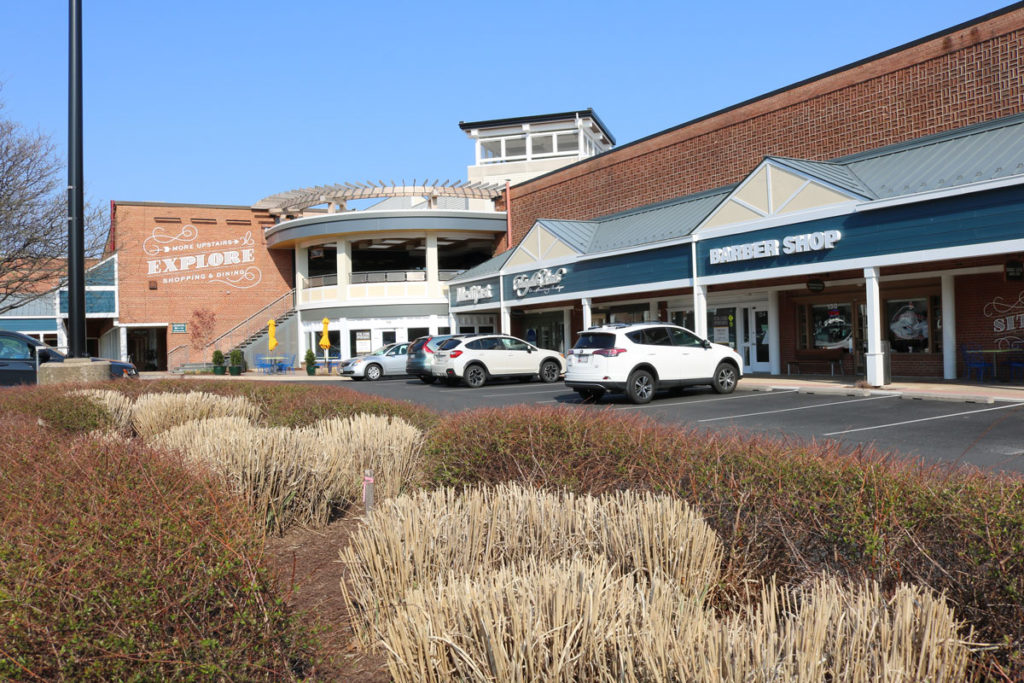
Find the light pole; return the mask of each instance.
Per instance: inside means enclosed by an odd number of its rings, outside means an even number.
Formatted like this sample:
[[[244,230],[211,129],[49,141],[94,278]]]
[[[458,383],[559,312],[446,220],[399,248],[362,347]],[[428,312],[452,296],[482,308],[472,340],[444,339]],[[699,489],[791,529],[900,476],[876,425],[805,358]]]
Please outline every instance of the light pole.
[[[68,196],[68,312],[69,358],[86,358],[84,263],[84,226],[82,116],[82,39],[81,0],[69,0],[69,73]]]

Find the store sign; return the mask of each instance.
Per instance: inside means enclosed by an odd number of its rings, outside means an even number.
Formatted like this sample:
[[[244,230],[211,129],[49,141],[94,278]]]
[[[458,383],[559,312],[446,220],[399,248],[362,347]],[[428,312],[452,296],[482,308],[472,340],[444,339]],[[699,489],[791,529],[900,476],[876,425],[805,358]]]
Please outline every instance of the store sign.
[[[561,283],[564,275],[568,272],[566,267],[553,270],[545,268],[536,271],[529,275],[525,274],[517,275],[513,280],[513,289],[518,297],[522,297],[529,294],[557,292],[563,289]]]
[[[711,249],[709,255],[710,264],[726,263],[787,255],[833,249],[842,237],[841,232],[836,229],[796,235],[786,236],[781,240],[772,239]]]
[[[171,334],[182,334],[187,333],[187,323],[171,323]]]
[[[990,302],[985,305],[983,312],[986,317],[991,319],[996,348],[1024,348],[1024,291],[1021,291],[1016,302],[1009,302],[1001,297],[996,297]]]
[[[255,260],[255,241],[250,230],[243,237],[200,241],[198,229],[192,225],[185,225],[177,235],[168,234],[163,226],[156,226],[142,244],[145,255],[153,258],[147,259],[147,274],[163,276],[159,282],[166,284],[193,282],[226,284],[240,289],[253,287],[261,281],[262,275],[260,268],[252,264]]]
[[[493,285],[490,284],[486,285],[475,285],[467,287],[457,287],[455,294],[456,302],[463,302],[472,301],[474,304],[479,302],[482,299],[489,299],[493,297]]]

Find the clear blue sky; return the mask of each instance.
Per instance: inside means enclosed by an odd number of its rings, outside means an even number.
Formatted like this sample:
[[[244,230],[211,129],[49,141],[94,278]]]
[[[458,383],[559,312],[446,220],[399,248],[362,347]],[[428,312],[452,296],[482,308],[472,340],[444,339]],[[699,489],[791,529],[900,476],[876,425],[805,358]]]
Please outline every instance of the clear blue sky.
[[[366,180],[463,179],[474,150],[458,122],[594,108],[621,144],[930,34],[1010,4],[1007,0],[902,0],[735,2],[411,2],[178,0],[84,0],[85,177],[88,199],[101,204],[116,200],[249,205],[272,193],[313,185]],[[48,134],[64,153],[67,131],[67,2],[62,0],[0,0],[0,94],[5,116]]]

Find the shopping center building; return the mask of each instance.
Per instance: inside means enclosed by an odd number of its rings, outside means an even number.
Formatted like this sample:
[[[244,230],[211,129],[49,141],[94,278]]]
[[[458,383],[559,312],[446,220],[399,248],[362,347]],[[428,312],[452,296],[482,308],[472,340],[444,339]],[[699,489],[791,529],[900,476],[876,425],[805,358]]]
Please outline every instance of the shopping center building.
[[[1018,5],[618,148],[597,157],[511,187],[511,248],[449,283],[454,317],[494,312],[504,329],[565,349],[576,331],[604,321],[669,320],[691,326],[698,333],[738,348],[750,372],[816,371],[862,373],[873,386],[884,383],[885,374],[951,378],[962,374],[957,351],[965,343],[996,351],[1023,343],[1024,297],[1020,263],[1024,258],[1024,130],[1020,113],[1024,108],[1024,9]]]
[[[116,202],[112,212],[115,305],[99,333],[126,355],[162,368],[208,358],[211,347],[227,351],[255,333],[249,352],[260,350],[260,331],[269,319],[279,320],[278,337],[297,356],[316,343],[326,317],[334,355],[347,356],[385,343],[443,331],[505,331],[565,351],[581,329],[603,322],[671,320],[740,350],[749,372],[855,372],[876,386],[892,375],[947,378],[964,375],[957,351],[965,343],[996,351],[1024,344],[1024,2],[619,147],[592,110],[459,124],[476,149],[465,180],[453,182],[348,183],[280,193],[248,207]],[[199,308],[214,313],[218,329],[197,351],[190,337],[190,319]]]

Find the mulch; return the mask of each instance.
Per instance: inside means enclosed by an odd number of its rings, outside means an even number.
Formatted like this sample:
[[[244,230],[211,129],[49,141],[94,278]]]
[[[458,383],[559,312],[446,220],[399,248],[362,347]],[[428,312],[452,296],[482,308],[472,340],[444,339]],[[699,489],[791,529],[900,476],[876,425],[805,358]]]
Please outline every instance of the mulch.
[[[265,562],[277,575],[286,604],[318,627],[323,659],[315,664],[310,680],[343,681],[357,683],[382,683],[391,680],[383,656],[360,651],[350,625],[350,616],[340,590],[340,583],[345,575],[345,568],[339,558],[339,552],[348,542],[349,536],[359,523],[359,516],[354,514],[345,516],[322,529],[292,529],[282,536],[268,538],[265,550]]]

